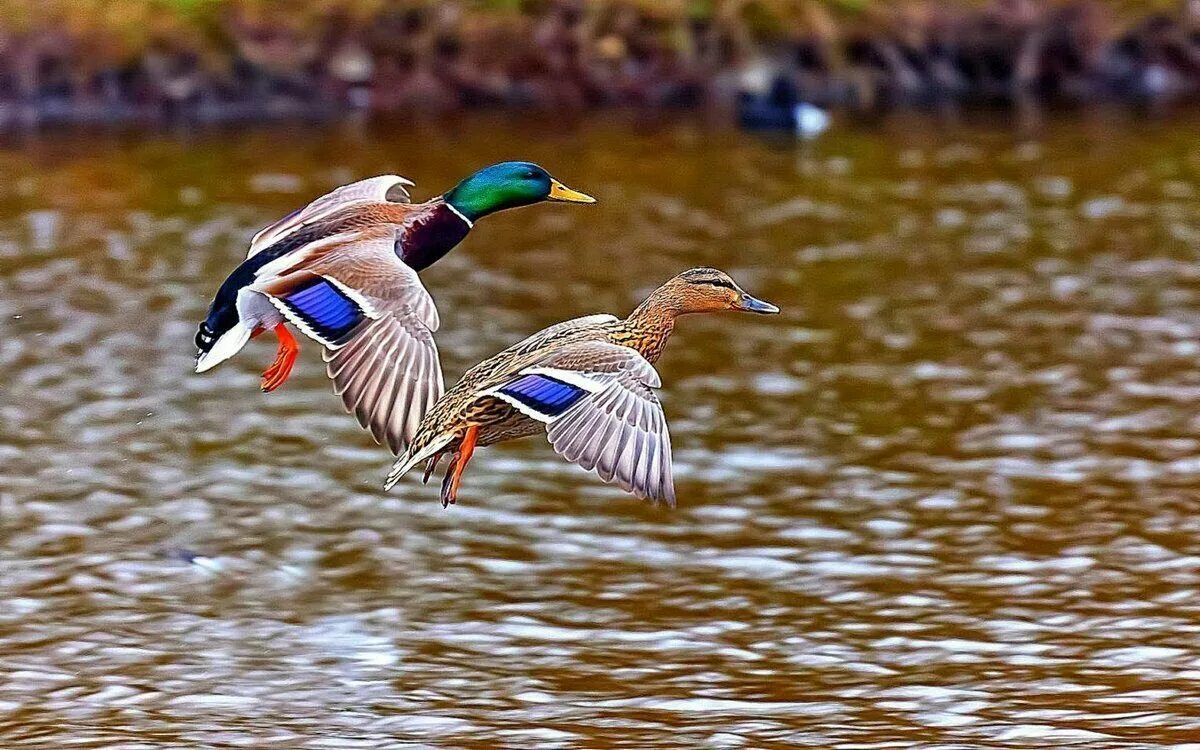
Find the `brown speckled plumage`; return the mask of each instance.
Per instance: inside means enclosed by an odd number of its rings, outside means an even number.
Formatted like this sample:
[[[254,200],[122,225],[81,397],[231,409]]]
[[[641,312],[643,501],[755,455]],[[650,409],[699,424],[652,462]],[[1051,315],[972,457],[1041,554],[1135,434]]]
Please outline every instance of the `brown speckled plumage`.
[[[725,274],[712,268],[691,269],[666,282],[623,320],[610,315],[591,315],[557,324],[535,334],[470,369],[423,418],[408,450],[398,459],[388,479],[388,487],[417,463],[450,454],[453,459],[443,491],[443,503],[455,501],[449,486],[450,475],[463,469],[455,459],[468,439],[467,450],[548,431],[555,448],[569,458],[642,497],[673,503],[669,440],[661,407],[651,390],[660,384],[652,366],[660,357],[680,315],[728,309],[773,313],[778,310],[747,295]],[[565,412],[550,415],[517,401],[504,388],[529,373],[542,373],[569,388],[572,382],[588,391]],[[605,428],[596,424],[578,424],[600,434],[591,442],[565,434],[556,442],[555,430],[586,419],[586,409],[595,408],[602,401],[617,424]],[[658,464],[643,465],[637,453],[657,451]],[[626,433],[636,428],[641,433],[632,438]],[[605,439],[618,441],[612,447],[602,444]]]
[[[542,423],[524,415],[506,402],[494,396],[479,396],[484,392],[501,384],[515,373],[535,363],[551,350],[586,341],[602,341],[634,349],[652,363],[657,361],[673,326],[673,320],[664,318],[651,327],[650,321],[618,320],[610,316],[596,315],[566,321],[529,338],[474,367],[434,407],[423,420],[413,447],[419,451],[421,437],[434,438],[437,433],[425,429],[427,425],[476,424],[480,426],[478,445],[484,447],[508,440],[536,434],[544,430]]]

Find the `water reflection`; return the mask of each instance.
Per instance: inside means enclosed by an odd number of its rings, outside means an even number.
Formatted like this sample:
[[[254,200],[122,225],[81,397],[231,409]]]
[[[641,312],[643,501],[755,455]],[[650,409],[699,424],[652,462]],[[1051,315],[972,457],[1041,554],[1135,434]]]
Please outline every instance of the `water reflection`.
[[[1193,122],[1095,134],[1062,127],[1029,144],[989,130],[936,138],[904,130],[836,133],[805,151],[677,126],[635,136],[615,125],[557,137],[480,122],[444,134],[387,128],[363,138],[314,132],[210,135],[197,141],[49,140],[0,155],[8,181],[0,189],[0,364],[10,380],[0,404],[0,733],[7,747],[115,747],[120,741],[339,748],[415,746],[591,747],[632,741],[640,747],[896,746],[1186,746],[1198,736],[1200,545],[1197,372],[1200,218]],[[687,319],[661,365],[676,451],[679,511],[656,510],[595,482],[534,439],[479,453],[469,495],[447,512],[415,481],[379,492],[388,458],[342,414],[310,346],[284,390],[263,397],[256,374],[272,355],[265,343],[204,378],[191,375],[191,334],[209,296],[257,227],[338,182],[394,169],[415,179],[424,197],[480,164],[516,156],[538,160],[602,200],[593,212],[532,209],[497,217],[425,277],[445,316],[440,348],[450,377],[520,336],[571,314],[625,311],[658,282],[688,265],[716,264],[786,308],[784,317],[741,325]]]

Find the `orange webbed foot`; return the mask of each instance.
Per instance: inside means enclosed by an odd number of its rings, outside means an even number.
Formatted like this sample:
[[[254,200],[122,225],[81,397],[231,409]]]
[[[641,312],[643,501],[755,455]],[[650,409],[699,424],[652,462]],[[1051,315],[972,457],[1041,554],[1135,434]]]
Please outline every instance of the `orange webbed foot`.
[[[451,504],[455,504],[461,480],[462,475],[473,454],[476,445],[479,427],[474,425],[468,428],[458,448],[451,457],[451,462],[443,480],[441,496],[443,508]]]
[[[280,324],[273,329],[279,341],[276,358],[263,374],[261,388],[264,393],[273,391],[282,385],[290,375],[295,363],[299,350],[298,344],[290,332],[284,325]]]

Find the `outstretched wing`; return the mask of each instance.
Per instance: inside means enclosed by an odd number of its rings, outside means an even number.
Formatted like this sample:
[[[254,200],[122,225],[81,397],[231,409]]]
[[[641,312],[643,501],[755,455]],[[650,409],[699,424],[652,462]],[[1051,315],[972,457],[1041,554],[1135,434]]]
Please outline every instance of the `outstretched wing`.
[[[434,303],[414,271],[395,256],[395,227],[386,226],[342,236],[340,242],[298,270],[256,284],[250,288],[266,295],[290,323],[323,345],[328,374],[347,409],[374,438],[398,455],[415,434],[420,419],[445,390],[433,334],[440,324]]]
[[[489,392],[528,416],[547,425],[548,440],[562,457],[645,499],[675,505],[670,440],[665,415],[654,391],[662,382],[651,364],[634,349],[605,342],[586,342],[565,346]]]
[[[386,202],[407,203],[411,199],[406,187],[414,185],[411,181],[396,175],[383,175],[355,182],[338,188],[312,202],[305,207],[290,214],[256,233],[251,241],[247,257],[251,257],[288,235],[305,226],[352,205]]]

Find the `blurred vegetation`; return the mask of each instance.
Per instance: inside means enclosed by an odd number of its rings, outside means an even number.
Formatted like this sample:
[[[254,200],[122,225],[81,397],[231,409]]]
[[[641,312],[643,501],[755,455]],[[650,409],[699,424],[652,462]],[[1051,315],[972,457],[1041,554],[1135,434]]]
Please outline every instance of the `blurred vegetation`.
[[[250,23],[267,22],[286,25],[296,30],[317,30],[332,17],[366,21],[380,13],[415,9],[428,11],[440,5],[451,5],[464,14],[527,16],[543,13],[553,0],[469,0],[451,4],[423,0],[0,0],[0,33],[12,35],[50,27],[76,36],[100,35],[128,50],[135,50],[163,34],[218,38],[223,24],[232,14]],[[897,3],[880,0],[590,0],[586,4],[590,13],[601,13],[619,7],[630,7],[661,20],[736,18],[765,33],[805,25],[814,13],[842,20],[879,17],[895,13],[929,13],[934,9],[979,9],[995,4],[984,0],[951,0],[935,3],[918,1]],[[1177,11],[1180,0],[1112,0],[1102,3],[1118,17],[1131,19],[1153,13]],[[1046,9],[1069,3],[1054,0],[1038,4]]]
[[[1200,96],[1200,0],[908,0],[896,3],[877,0],[344,0],[0,0],[0,127],[14,119],[41,120],[44,114],[91,107],[89,118],[156,117],[167,111],[218,118],[219,107],[282,111],[302,108],[436,111],[468,106],[498,105],[576,110],[600,104],[687,106],[718,104],[727,111],[746,88],[773,89],[784,103],[800,97],[825,105],[871,110],[896,105],[936,106],[945,101],[1012,102],[1027,95],[1084,102],[1109,97],[1181,99]]]

